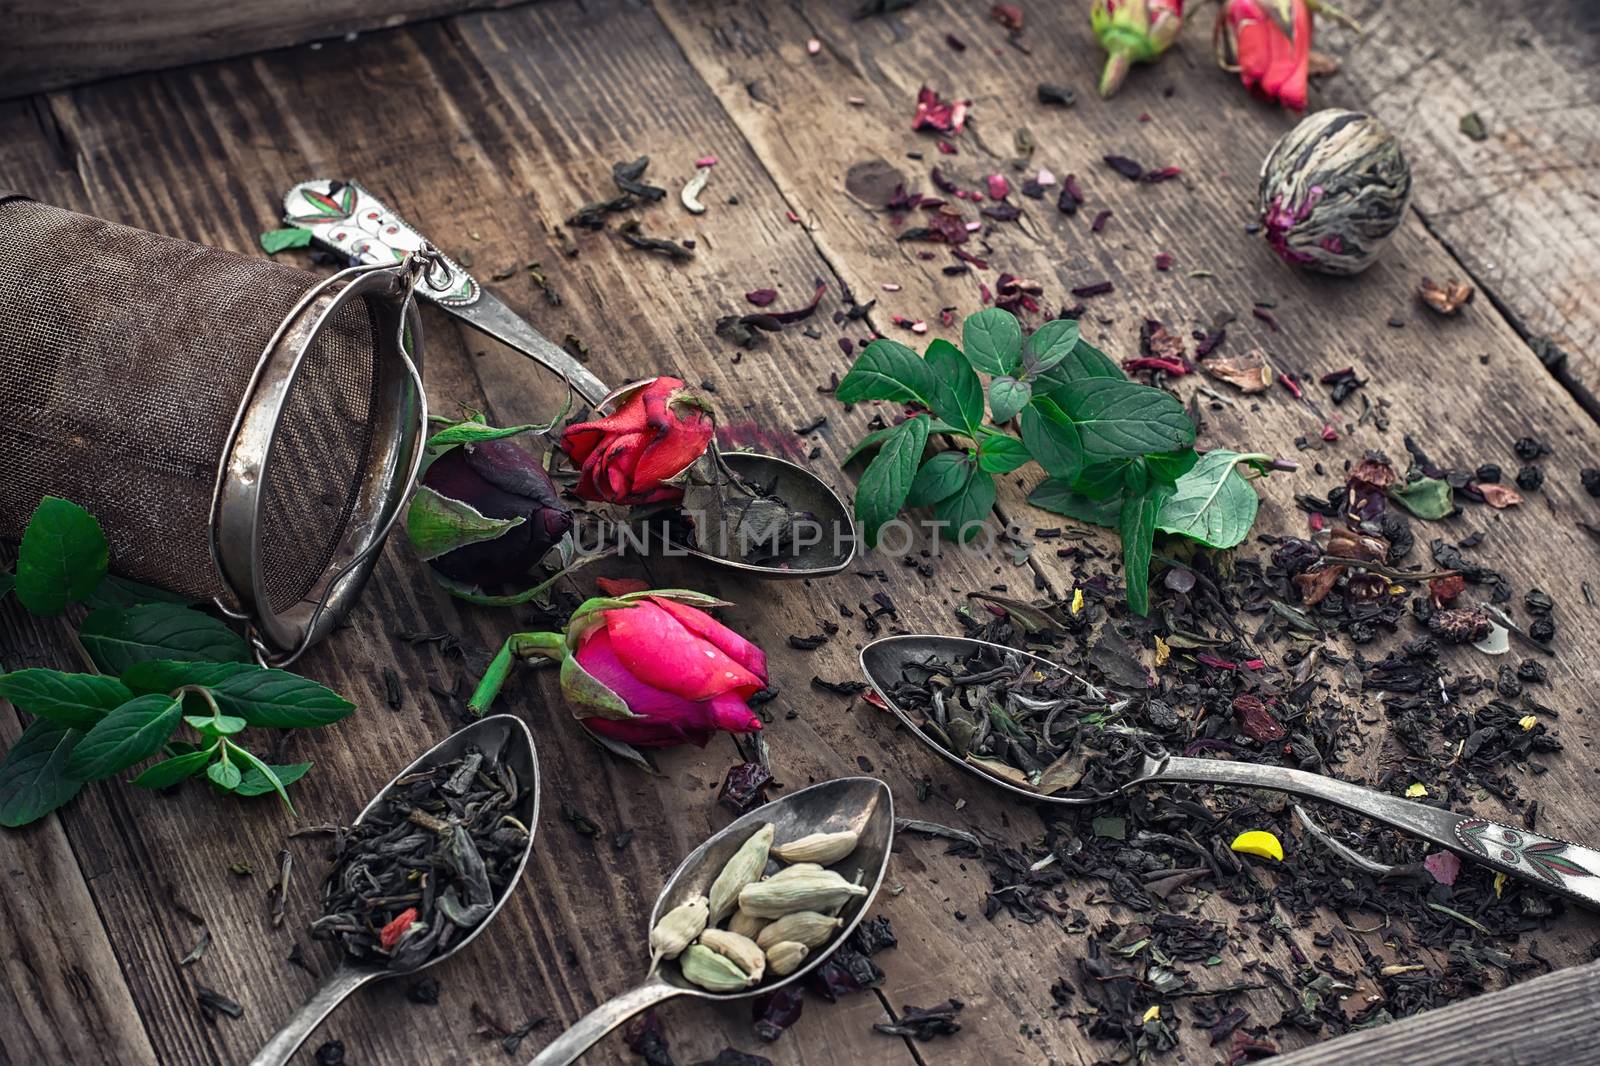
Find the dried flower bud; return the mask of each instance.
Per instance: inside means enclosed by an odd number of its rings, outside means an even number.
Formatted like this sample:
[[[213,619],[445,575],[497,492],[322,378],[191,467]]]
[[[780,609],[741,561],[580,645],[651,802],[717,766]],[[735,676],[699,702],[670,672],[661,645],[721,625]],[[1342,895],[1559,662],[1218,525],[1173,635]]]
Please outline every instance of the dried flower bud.
[[[1090,14],[1092,31],[1109,55],[1099,82],[1099,92],[1104,98],[1112,95],[1120,88],[1133,62],[1154,62],[1169,48],[1181,28],[1183,15],[1183,0],[1094,0]]]
[[[1419,287],[1419,296],[1423,302],[1440,314],[1449,315],[1456,314],[1463,306],[1472,301],[1475,291],[1472,286],[1452,278],[1441,285],[1429,277],[1424,276]]]

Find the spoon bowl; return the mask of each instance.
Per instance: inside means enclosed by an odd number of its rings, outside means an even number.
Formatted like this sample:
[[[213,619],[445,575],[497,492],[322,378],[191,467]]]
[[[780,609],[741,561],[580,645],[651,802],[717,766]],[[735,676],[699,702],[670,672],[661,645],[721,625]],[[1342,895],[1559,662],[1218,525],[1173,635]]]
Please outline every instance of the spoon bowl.
[[[696,895],[705,895],[728,860],[763,823],[775,825],[774,843],[781,844],[815,833],[853,830],[859,835],[855,850],[829,867],[849,879],[862,870],[867,894],[853,897],[839,914],[845,923],[823,947],[814,952],[790,975],[734,992],[713,992],[687,982],[673,963],[665,963],[640,986],[598,1006],[540,1052],[528,1066],[563,1066],[574,1061],[607,1033],[638,1012],[664,1000],[683,995],[718,1001],[742,1000],[769,993],[800,980],[825,961],[856,928],[872,906],[886,871],[894,833],[893,796],[887,784],[872,777],[851,777],[820,783],[771,802],[738,818],[692,851],[668,878],[651,913],[649,924],[639,937],[642,958],[648,955],[647,934],[668,911]]]
[[[539,809],[539,774],[535,746],[529,729],[521,719],[511,715],[496,715],[483,718],[443,739],[394,776],[361,811],[352,824],[361,824],[397,789],[399,782],[422,770],[458,759],[472,747],[503,762],[514,774],[521,790],[510,813],[528,828],[528,838],[514,872],[487,916],[465,935],[446,949],[411,967],[393,968],[352,960],[346,955],[316,993],[254,1057],[250,1066],[283,1066],[320,1023],[352,992],[371,981],[417,973],[457,954],[482,933],[500,912],[522,877],[530,857]]]

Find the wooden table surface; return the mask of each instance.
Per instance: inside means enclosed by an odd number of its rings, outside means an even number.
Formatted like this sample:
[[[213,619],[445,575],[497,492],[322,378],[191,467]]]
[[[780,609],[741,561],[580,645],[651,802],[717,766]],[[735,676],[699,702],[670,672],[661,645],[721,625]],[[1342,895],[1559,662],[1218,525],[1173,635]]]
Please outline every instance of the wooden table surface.
[[[1507,512],[1477,508],[1424,532],[1453,539],[1488,532],[1478,557],[1514,584],[1559,589],[1561,632],[1548,695],[1566,751],[1524,789],[1542,800],[1541,831],[1592,840],[1599,808],[1591,746],[1600,615],[1574,588],[1600,554],[1576,521],[1600,519],[1576,472],[1600,458],[1600,426],[1586,409],[1596,334],[1594,137],[1593,70],[1560,73],[1594,54],[1594,38],[1551,2],[1553,25],[1498,1],[1452,11],[1440,26],[1422,4],[1369,5],[1367,38],[1326,34],[1345,70],[1318,87],[1315,103],[1373,107],[1401,130],[1419,176],[1415,208],[1378,264],[1356,280],[1330,282],[1289,271],[1247,233],[1259,160],[1294,118],[1249,98],[1209,57],[1209,9],[1202,9],[1174,52],[1106,103],[1092,93],[1100,56],[1081,13],[1032,3],[1019,49],[979,2],[928,0],[893,16],[851,21],[857,0],[786,4],[553,0],[0,101],[0,187],[159,232],[251,253],[288,185],[311,176],[359,178],[472,268],[552,338],[580,337],[599,376],[615,381],[672,368],[713,395],[726,421],[754,424],[847,492],[840,461],[874,412],[846,411],[816,387],[848,366],[829,321],[846,287],[874,307],[870,327],[909,342],[893,315],[938,322],[939,308],[977,309],[978,276],[947,277],[844,188],[851,165],[882,159],[922,186],[934,160],[972,177],[1005,167],[1019,126],[1037,143],[1033,164],[1080,176],[1091,204],[1075,218],[1025,199],[1026,218],[993,234],[993,268],[1040,280],[1053,307],[1075,286],[1113,280],[1082,319],[1087,337],[1118,358],[1133,354],[1146,316],[1185,332],[1231,310],[1230,352],[1259,347],[1302,378],[1354,363],[1383,414],[1302,455],[1295,444],[1321,427],[1282,391],[1208,410],[1200,443],[1298,456],[1304,469],[1266,482],[1258,532],[1303,531],[1293,494],[1323,491],[1345,462],[1376,448],[1401,458],[1410,431],[1450,460],[1516,465],[1510,443],[1531,432],[1555,448],[1544,489]],[[296,840],[287,922],[274,929],[264,899],[289,829],[349,818],[393,771],[460,723],[460,711],[429,691],[459,679],[525,615],[462,607],[435,590],[401,537],[393,540],[348,626],[297,666],[359,702],[359,713],[290,749],[318,765],[296,788],[297,821],[271,802],[225,802],[189,786],[168,797],[105,782],[29,830],[0,834],[1,1063],[242,1063],[316,984],[285,959],[298,944],[318,970],[329,964],[307,935],[325,859],[322,844]],[[437,1007],[409,1003],[403,980],[368,988],[340,1009],[302,1051],[337,1037],[354,1064],[514,1062],[475,1030],[474,1003],[510,1025],[545,1016],[525,1052],[642,975],[644,923],[662,877],[702,838],[729,820],[714,791],[738,753],[728,738],[667,754],[656,778],[607,759],[572,726],[549,675],[522,672],[502,699],[533,726],[547,783],[532,863],[492,935],[433,972],[443,985]],[[745,1010],[679,1002],[662,1010],[678,1063],[700,1062],[730,1045],[786,1063],[1095,1062],[1117,1049],[1090,1039],[1049,993],[1087,944],[1056,924],[982,918],[988,876],[935,839],[900,839],[878,911],[891,918],[900,946],[877,957],[888,978],[876,993],[819,1004],[776,1044],[757,1045]],[[810,681],[855,679],[863,603],[886,593],[899,630],[953,632],[969,590],[1061,598],[1093,571],[1041,549],[1020,564],[946,549],[930,573],[875,554],[833,579],[765,585],[672,562],[612,568],[734,600],[727,620],[769,650],[777,697],[766,732],[778,778],[790,787],[871,768],[892,785],[903,814],[1027,841],[1042,832],[1038,815],[953,772],[864,703],[820,692]],[[549,375],[428,308],[427,391],[439,411],[465,402],[504,424],[546,419],[560,395]],[[698,242],[693,262],[664,261],[602,234],[561,232],[574,208],[608,194],[611,163],[644,154],[672,197],[643,215],[647,231]],[[819,341],[791,328],[744,352],[711,333],[752,288],[778,287],[781,307],[800,303],[824,280]],[[62,631],[0,605],[0,664],[69,666]],[[973,101],[974,124],[948,159],[909,124],[921,84]],[[1232,942],[1206,983],[1222,985],[1255,960],[1281,966],[1339,919],[1319,911],[1274,944]],[[960,1034],[922,1045],[871,1031],[890,1011],[963,999]],[[1573,910],[1522,944],[1561,968],[1589,960],[1600,918]],[[1486,291],[1457,319],[1436,318],[1413,297],[1420,276],[1476,278]],[[1445,953],[1407,943],[1404,929],[1363,937],[1374,959],[1442,966]],[[1122,181],[1099,161],[1108,152],[1183,170],[1183,179],[1153,186]],[[1003,485],[999,513],[1024,535],[1061,522],[1024,504],[1025,478]],[[1344,775],[1371,782],[1397,757],[1380,721]],[[698,218],[674,202],[697,157],[718,157]],[[200,984],[237,998],[245,1016],[206,1024],[194,1004]],[[1184,1024],[1179,1062],[1223,1061],[1203,1029]],[[1351,1014],[1385,985],[1353,949],[1338,962],[1362,976]],[[1037,82],[1074,86],[1077,106],[1049,109],[1032,101]],[[1175,905],[1226,922],[1240,912],[1215,894]],[[1067,889],[1097,924],[1111,914],[1088,881]],[[1277,1018],[1278,1002],[1263,990],[1238,997],[1256,1021]],[[815,652],[786,646],[828,620],[843,628]],[[398,634],[457,632],[466,658]],[[1466,142],[1455,126],[1472,109],[1488,120],[1489,141]],[[1550,372],[1535,340],[1559,335],[1571,358]],[[1282,1027],[1271,1036],[1285,1050],[1317,1042],[1319,1035]],[[553,306],[522,267],[539,262],[561,300]],[[584,1061],[631,1061],[615,1035]],[[214,939],[203,960],[179,967],[203,929]],[[1272,301],[1278,331],[1249,314],[1253,301]],[[401,706],[386,703],[385,671],[403,679]],[[580,812],[603,832],[580,836],[564,812]],[[0,741],[14,741],[23,721],[7,708]],[[1493,672],[1468,651],[1451,659],[1458,669]],[[1516,78],[1536,68],[1541,109]],[[1102,206],[1114,213],[1102,234],[1088,227]],[[937,787],[920,803],[913,784],[927,775]]]

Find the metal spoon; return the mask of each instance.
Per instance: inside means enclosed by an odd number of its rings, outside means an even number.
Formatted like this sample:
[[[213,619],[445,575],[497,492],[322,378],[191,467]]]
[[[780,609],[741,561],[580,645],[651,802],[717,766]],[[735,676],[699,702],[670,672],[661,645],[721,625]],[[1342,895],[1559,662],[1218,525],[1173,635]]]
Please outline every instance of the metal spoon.
[[[891,850],[894,827],[893,799],[887,784],[874,778],[852,777],[825,782],[796,792],[748,813],[700,845],[679,866],[660,893],[647,926],[638,933],[641,961],[648,958],[647,935],[663,914],[697,894],[705,894],[730,857],[760,825],[770,822],[776,826],[775,840],[781,844],[814,833],[853,830],[860,834],[856,850],[832,866],[848,878],[857,870],[865,870],[869,892],[853,898],[840,915],[845,923],[829,944],[843,943],[867,913],[881,884]],[[713,993],[686,982],[673,963],[664,964],[641,985],[596,1007],[533,1058],[528,1066],[565,1066],[575,1061],[606,1034],[637,1013],[657,1003],[683,994],[716,1001],[732,1001],[763,995],[802,979],[832,953],[826,946],[813,954],[793,974],[737,992]]]
[[[1591,909],[1600,909],[1600,851],[1468,814],[1459,814],[1295,768],[1213,759],[1200,759],[1147,752],[1136,775],[1116,790],[1117,794],[1137,786],[1170,782],[1225,785],[1272,790],[1328,802],[1416,836],[1508,875],[1526,880]],[[1104,694],[1084,679],[1040,656],[975,639],[929,635],[898,635],[877,639],[861,649],[860,662],[869,682],[888,707],[918,739],[946,759],[989,784],[1041,803],[1088,806],[1105,797],[1048,796],[1022,789],[973,767],[933,740],[890,694],[907,667],[920,666],[933,656],[952,664],[984,650],[1029,661],[1036,669],[1073,677],[1093,696]]]
[[[736,452],[723,454],[728,466],[747,481],[771,489],[795,509],[810,512],[820,531],[818,543],[794,547],[784,558],[784,565],[759,565],[702,551],[690,545],[673,544],[674,550],[760,577],[815,577],[839,572],[853,560],[858,541],[850,510],[820,478],[802,467],[772,456]],[[359,183],[319,179],[296,184],[284,197],[286,224],[310,231],[316,245],[357,262],[393,262],[431,242]],[[560,375],[595,411],[603,411],[611,390],[581,363],[548,339],[489,292],[456,262],[441,254],[434,269],[415,283],[417,293],[479,330]]]
[[[419,757],[384,786],[354,820],[359,825],[396,786],[397,781],[427,767],[454,760],[472,746],[487,754],[496,752],[514,772],[524,789],[516,815],[529,829],[529,839],[512,878],[486,918],[450,948],[407,970],[354,962],[346,956],[302,1008],[288,1020],[251,1062],[251,1066],[283,1066],[319,1024],[349,995],[370,981],[416,973],[455,955],[476,938],[502,910],[527,865],[538,815],[539,779],[537,759],[531,732],[521,719],[510,714],[486,717],[452,734]]]

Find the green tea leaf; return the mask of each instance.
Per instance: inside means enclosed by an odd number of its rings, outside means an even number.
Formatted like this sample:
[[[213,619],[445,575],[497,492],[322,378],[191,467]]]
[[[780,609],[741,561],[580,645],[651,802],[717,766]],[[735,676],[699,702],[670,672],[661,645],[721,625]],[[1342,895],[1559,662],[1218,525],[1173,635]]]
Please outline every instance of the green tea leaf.
[[[1079,341],[1079,323],[1072,319],[1056,319],[1045,323],[1028,336],[1024,343],[1022,366],[1028,374],[1036,376],[1052,369],[1072,354]]]
[[[252,764],[244,768],[239,785],[234,788],[234,794],[241,796],[257,796],[280,790],[269,780],[268,776]],[[276,765],[263,763],[276,779],[277,784],[285,787],[300,779],[314,765],[308,762],[294,764]]]
[[[835,397],[840,403],[855,403],[873,399],[905,402],[914,401],[934,410],[933,397],[937,390],[937,377],[932,367],[912,349],[886,338],[879,338],[868,345],[861,353],[836,390]]]
[[[993,421],[998,425],[1003,425],[1016,416],[1028,403],[1032,396],[1032,384],[1009,376],[998,376],[991,379],[989,387],[989,402]]]
[[[216,785],[226,791],[232,791],[238,787],[242,779],[242,773],[235,763],[220,761],[210,763],[206,768],[206,775]]]
[[[1013,373],[1020,365],[1022,354],[1022,339],[1020,323],[1013,314],[1001,308],[986,308],[966,317],[963,323],[963,350],[973,366],[991,375],[1001,375]]]
[[[897,515],[903,505],[920,464],[928,433],[928,419],[919,416],[908,419],[895,427],[896,432],[886,439],[879,453],[866,468],[858,485],[855,500],[855,512],[862,525],[865,539],[869,548],[876,546],[878,534],[883,526]]]
[[[67,764],[67,773],[78,780],[91,781],[110,776],[156,754],[177,726],[182,716],[182,701],[162,694],[149,694],[132,699],[104,717],[85,734],[72,753]]]
[[[1448,482],[1434,478],[1424,477],[1390,490],[1388,495],[1418,517],[1427,520],[1437,520],[1446,517],[1454,511],[1453,492]]]
[[[997,491],[993,476],[969,464],[967,478],[958,491],[935,505],[933,509],[934,515],[943,525],[940,531],[945,538],[962,542],[970,540],[977,535],[983,523],[994,507]]]
[[[188,606],[195,602],[188,597],[112,574],[108,574],[85,600],[86,605],[92,609],[108,607],[123,608],[142,603],[161,602]]]
[[[1157,516],[1163,504],[1173,494],[1173,487],[1161,482],[1145,484],[1143,491],[1125,493],[1119,514],[1118,528],[1121,539],[1125,581],[1129,608],[1141,616],[1149,615],[1149,573]]]
[[[282,670],[261,668],[228,676],[211,687],[212,696],[223,713],[240,717],[254,727],[291,728],[323,726],[342,719],[354,709],[354,705],[335,692],[311,680]]]
[[[142,604],[126,609],[103,608],[90,613],[80,629],[80,639],[99,668],[109,673],[120,675],[135,663],[148,660],[242,661],[248,659],[249,649],[244,639],[221,621],[192,609],[170,604]]]
[[[216,751],[215,746],[183,754],[152,765],[133,780],[133,784],[139,787],[154,789],[167,788],[196,774],[212,760]]]
[[[1164,391],[1129,381],[1106,378],[1092,378],[1072,383],[1054,395],[1065,412],[1076,425],[1085,457],[1091,461],[1174,451],[1192,445],[1195,434],[1194,426],[1179,400]]]
[[[47,720],[38,720],[29,725],[0,763],[0,825],[13,828],[35,821],[71,800],[82,787],[82,782],[68,777],[65,768],[74,748],[83,736],[82,731]]]
[[[121,681],[136,693],[153,692],[172,692],[185,685],[210,687],[235,674],[262,670],[257,664],[246,662],[208,662],[153,659],[133,664],[121,674]]]
[[[1098,349],[1079,338],[1072,348],[1062,360],[1047,370],[1039,372],[1035,388],[1035,394],[1054,394],[1073,382],[1099,378],[1114,380],[1125,380],[1126,376],[1118,365]]]
[[[994,434],[983,439],[979,445],[978,459],[979,467],[991,473],[1001,474],[1010,472],[1021,467],[1031,459],[1029,451],[1021,440],[1006,434]]]
[[[1021,413],[1019,424],[1022,442],[1034,459],[1052,477],[1070,481],[1079,475],[1083,462],[1083,453],[1077,429],[1050,401],[1037,396]]]
[[[1147,469],[1153,478],[1172,484],[1195,467],[1200,456],[1191,448],[1185,448],[1174,452],[1149,454],[1142,457]]]
[[[134,693],[117,679],[101,675],[68,673],[45,669],[25,669],[0,676],[0,697],[9,700],[19,709],[66,726],[85,729],[90,728],[108,713],[134,697]]]
[[[1164,532],[1186,536],[1214,548],[1225,549],[1235,547],[1244,540],[1253,524],[1259,507],[1258,496],[1237,470],[1238,453],[1216,448],[1202,456],[1191,470],[1178,479],[1174,493],[1165,503],[1158,514],[1157,527]]]
[[[975,436],[984,414],[983,388],[981,382],[962,352],[947,341],[937,338],[928,347],[925,358],[936,375],[936,386],[932,409],[942,420],[965,427],[966,434]]]
[[[15,588],[19,602],[32,614],[46,616],[58,615],[68,606],[89,596],[105,576],[109,561],[108,544],[97,520],[81,506],[58,497],[45,496],[36,508],[23,533],[18,553]]]
[[[313,236],[312,230],[295,227],[263,231],[259,237],[260,245],[266,254],[271,255],[287,249],[309,247]]]
[[[1074,490],[1070,481],[1060,478],[1048,478],[1037,486],[1027,499],[1034,506],[1084,522],[1114,528],[1118,525],[1121,508],[1120,494],[1098,500],[1086,496]]]
[[[464,546],[497,539],[524,522],[523,517],[497,518],[486,516],[467,503],[449,498],[425,485],[418,487],[406,511],[406,528],[409,539],[423,561],[432,560]]]
[[[965,450],[951,450],[936,454],[924,463],[914,479],[906,500],[906,507],[929,507],[961,490],[967,481],[972,462]]]

